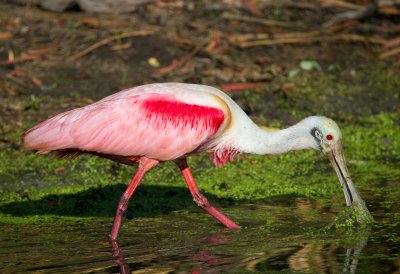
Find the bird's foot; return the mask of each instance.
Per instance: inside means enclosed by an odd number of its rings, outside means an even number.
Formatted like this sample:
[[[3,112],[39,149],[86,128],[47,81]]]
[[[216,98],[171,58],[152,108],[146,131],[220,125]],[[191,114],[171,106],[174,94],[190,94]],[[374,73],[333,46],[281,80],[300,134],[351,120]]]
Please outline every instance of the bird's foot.
[[[197,193],[193,194],[193,199],[196,204],[206,211],[224,225],[227,229],[231,230],[232,229],[240,229],[240,227],[223,214],[220,212],[210,204],[205,196],[200,193]]]

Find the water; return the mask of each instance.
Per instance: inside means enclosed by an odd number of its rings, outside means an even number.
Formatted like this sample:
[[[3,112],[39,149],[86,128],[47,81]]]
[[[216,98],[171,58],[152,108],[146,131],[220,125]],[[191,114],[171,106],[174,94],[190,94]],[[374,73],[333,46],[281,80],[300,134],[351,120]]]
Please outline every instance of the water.
[[[334,219],[342,203],[326,205],[304,199],[297,199],[290,205],[243,204],[220,209],[239,222],[243,229],[236,231],[227,231],[207,215],[195,207],[158,217],[139,217],[124,221],[119,237],[118,243],[110,244],[107,239],[111,226],[112,218],[105,217],[67,220],[56,216],[50,221],[27,224],[0,224],[0,273],[119,273],[278,273],[400,273],[400,237],[399,214],[385,210],[376,203],[369,206],[376,221],[373,225],[364,229],[354,229],[343,231],[327,231],[323,229]]]

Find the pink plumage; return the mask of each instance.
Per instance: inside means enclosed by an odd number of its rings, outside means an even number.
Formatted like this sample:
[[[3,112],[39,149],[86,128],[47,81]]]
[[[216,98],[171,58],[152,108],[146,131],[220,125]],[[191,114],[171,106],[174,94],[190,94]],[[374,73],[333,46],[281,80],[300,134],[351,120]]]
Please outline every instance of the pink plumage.
[[[226,95],[211,87],[196,85],[172,83],[165,84],[154,84],[141,86],[119,92],[90,105],[62,113],[41,123],[24,133],[21,137],[23,148],[30,150],[35,150],[41,153],[54,151],[62,155],[88,153],[108,158],[118,162],[129,164],[139,163],[138,169],[135,176],[120,200],[110,238],[115,241],[129,200],[143,176],[150,169],[162,161],[174,160],[180,168],[195,202],[228,228],[240,228],[208,203],[207,199],[201,195],[187,165],[186,157],[194,152],[208,151],[212,153],[215,164],[221,166],[234,157],[239,151],[233,147],[231,142],[223,140],[232,118],[231,109]]]
[[[140,87],[121,92],[90,105],[63,113],[43,122],[26,132],[23,136],[23,148],[43,152],[70,149],[82,151],[131,157],[142,156],[163,161],[176,159],[192,152],[209,142],[217,133],[225,121],[226,114],[219,108],[203,104],[187,103],[179,99],[179,94],[165,93],[163,89],[153,85],[152,89]],[[201,97],[205,94],[196,94]],[[174,90],[173,86],[168,91]]]

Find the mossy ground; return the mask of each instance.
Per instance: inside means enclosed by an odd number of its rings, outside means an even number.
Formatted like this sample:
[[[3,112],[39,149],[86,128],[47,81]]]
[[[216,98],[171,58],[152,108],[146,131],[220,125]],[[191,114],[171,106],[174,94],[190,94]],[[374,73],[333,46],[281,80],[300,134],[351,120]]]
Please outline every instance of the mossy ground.
[[[89,156],[82,156],[76,159],[58,159],[50,155],[39,155],[21,150],[18,146],[19,135],[32,124],[28,122],[15,129],[7,131],[5,137],[11,145],[1,151],[0,177],[2,181],[0,209],[3,221],[11,221],[10,216],[16,218],[23,217],[20,221],[30,223],[32,218],[45,218],[49,215],[83,217],[105,216],[111,218],[120,195],[134,174],[136,168],[116,164],[107,160]],[[290,101],[278,95],[275,99],[283,112],[291,112],[292,117],[304,117],[312,113],[325,114],[336,119],[342,127],[345,145],[344,149],[350,171],[354,181],[368,203],[372,203],[375,196],[385,193],[385,188],[380,186],[390,182],[398,182],[400,177],[399,163],[400,139],[399,134],[399,115],[398,110],[389,106],[386,112],[377,113],[367,104],[358,103],[360,107],[348,109],[344,108],[337,112],[339,108],[328,103],[332,100],[346,96],[361,96],[363,89],[335,82],[335,77],[329,73],[315,72],[306,72],[294,79],[296,93]],[[201,190],[215,202],[225,206],[251,202],[271,204],[278,203],[292,204],[298,198],[317,200],[329,204],[332,198],[341,199],[341,191],[336,175],[324,155],[316,151],[301,151],[277,156],[266,156],[244,155],[237,157],[236,161],[221,168],[214,168],[207,154],[192,157],[189,162]],[[173,163],[163,163],[147,174],[130,205],[128,216],[155,216],[189,207],[191,211],[194,207],[179,171]],[[383,98],[379,102],[393,102],[399,100],[396,90],[399,76],[388,77],[379,73],[370,89],[380,89]],[[267,89],[263,92],[250,94],[250,91],[235,95],[238,101],[250,106],[258,102],[252,115],[255,120],[263,120],[262,99],[269,94]],[[39,112],[42,104],[55,103],[49,98],[30,98],[25,109],[32,115]],[[275,126],[285,126],[285,122],[276,121],[269,121]],[[302,101],[307,101],[308,108],[300,105]],[[369,109],[363,112],[360,108]]]

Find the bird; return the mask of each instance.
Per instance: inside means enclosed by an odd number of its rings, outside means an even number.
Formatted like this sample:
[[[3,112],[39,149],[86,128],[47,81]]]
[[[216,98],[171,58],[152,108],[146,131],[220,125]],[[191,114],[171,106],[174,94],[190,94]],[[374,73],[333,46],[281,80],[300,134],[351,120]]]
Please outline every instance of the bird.
[[[256,125],[235,101],[219,89],[206,85],[182,83],[154,83],[129,88],[106,97],[94,103],[59,114],[34,126],[21,135],[22,147],[27,150],[33,150],[41,154],[53,152],[61,156],[76,155],[85,153],[107,158],[119,163],[137,166],[136,173],[120,199],[117,208],[109,238],[116,241],[124,215],[127,210],[129,201],[145,174],[161,162],[174,161],[180,169],[194,202],[218,221],[227,229],[240,229],[238,225],[214,207],[200,191],[187,163],[188,157],[201,152],[209,152],[213,162],[218,168],[233,160],[239,154],[278,154],[296,150],[315,149],[327,155],[336,172],[343,190],[347,207],[353,204],[360,205],[364,204],[354,185],[348,171],[342,149],[342,135],[338,126],[333,120],[323,116],[310,116],[287,128],[280,130],[270,130]]]

